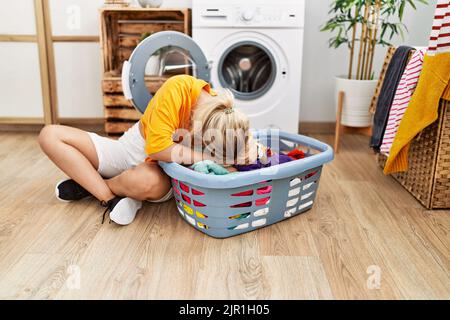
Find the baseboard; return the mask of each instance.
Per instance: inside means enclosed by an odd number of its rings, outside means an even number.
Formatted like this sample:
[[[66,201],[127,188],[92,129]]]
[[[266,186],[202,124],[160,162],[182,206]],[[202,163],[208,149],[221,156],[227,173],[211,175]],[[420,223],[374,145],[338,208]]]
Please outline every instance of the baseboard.
[[[0,117],[0,124],[13,125],[18,125],[16,124],[25,125],[41,125],[45,122],[43,117]]]
[[[299,125],[299,133],[302,134],[334,134],[335,128],[335,122],[300,122]]]
[[[58,122],[62,124],[82,124],[95,125],[104,124],[105,119],[103,117],[99,117],[91,118],[93,117],[88,118],[80,117],[58,117]]]
[[[87,131],[100,133],[104,133],[104,127],[105,119],[103,118],[59,118],[58,120],[61,125],[65,125],[74,127]]]
[[[102,133],[104,133],[104,118],[59,118],[59,124],[71,126],[87,131]],[[302,134],[333,134],[335,129],[335,122],[299,122],[299,132]],[[44,124],[32,123],[0,123],[0,131],[23,132],[39,132],[42,128]]]
[[[93,132],[100,133],[104,133],[104,118],[59,118],[59,124],[64,125],[75,127],[83,130]],[[37,123],[23,122],[18,121],[15,123],[2,123],[0,120],[0,131],[5,132],[39,132],[45,125],[41,123]]]
[[[38,132],[42,129],[44,125],[42,124],[28,124],[20,123],[18,124],[0,123],[0,132]]]

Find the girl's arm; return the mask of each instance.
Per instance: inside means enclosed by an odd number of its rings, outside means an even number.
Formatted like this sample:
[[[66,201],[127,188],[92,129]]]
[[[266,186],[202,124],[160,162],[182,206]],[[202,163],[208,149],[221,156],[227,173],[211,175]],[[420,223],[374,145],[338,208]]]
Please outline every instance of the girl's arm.
[[[176,143],[171,146],[157,153],[151,154],[149,155],[151,159],[158,161],[171,162],[175,162],[180,164],[189,165],[193,164],[200,161],[209,159],[213,161],[213,159],[199,152],[191,150],[192,148]]]
[[[185,165],[191,165],[195,163],[199,162],[203,160],[212,160],[214,161],[213,157],[194,151],[189,147],[176,143],[170,147],[160,152],[150,155],[150,158],[154,160],[168,162],[174,162]],[[232,166],[223,166],[231,173],[239,171]]]

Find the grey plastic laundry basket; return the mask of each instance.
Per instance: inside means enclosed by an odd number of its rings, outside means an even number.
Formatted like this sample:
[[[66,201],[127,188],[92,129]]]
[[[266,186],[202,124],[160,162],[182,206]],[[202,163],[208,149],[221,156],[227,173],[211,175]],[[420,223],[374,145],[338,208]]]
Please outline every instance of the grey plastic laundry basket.
[[[333,151],[330,146],[315,139],[300,135],[271,130],[260,130],[253,133],[253,136],[276,152],[284,151],[294,147],[302,146],[308,148],[306,158],[259,170],[221,176],[216,176],[199,173],[175,163],[160,163],[161,167],[171,178],[177,207],[180,214],[188,223],[205,234],[218,238],[225,238],[248,232],[286,219],[308,210],[313,206],[317,192],[322,166],[333,159]]]

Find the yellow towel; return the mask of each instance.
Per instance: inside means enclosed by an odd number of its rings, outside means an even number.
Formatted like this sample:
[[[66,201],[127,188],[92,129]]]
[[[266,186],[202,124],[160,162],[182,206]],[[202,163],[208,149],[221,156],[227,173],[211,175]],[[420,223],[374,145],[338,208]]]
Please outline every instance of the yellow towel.
[[[411,142],[418,133],[437,120],[439,103],[449,83],[450,77],[450,53],[444,53],[433,56],[425,56],[423,67],[417,87],[412,97],[409,105],[400,124],[397,134],[394,139],[390,154],[385,166],[384,171],[385,175],[397,172],[402,172],[408,170],[408,153]]]

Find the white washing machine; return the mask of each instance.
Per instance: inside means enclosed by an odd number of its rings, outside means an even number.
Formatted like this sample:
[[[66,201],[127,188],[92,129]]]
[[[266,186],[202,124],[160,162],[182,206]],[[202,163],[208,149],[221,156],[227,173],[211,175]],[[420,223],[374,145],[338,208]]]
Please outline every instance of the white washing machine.
[[[236,106],[249,115],[252,127],[256,129],[265,128],[277,128],[290,132],[297,132],[300,112],[300,94],[302,70],[303,32],[304,26],[305,0],[193,0],[192,16],[192,31],[194,40],[204,53],[210,65],[211,84],[215,87],[230,88],[236,97]]]
[[[125,97],[140,111],[144,112],[152,96],[146,85],[151,79],[146,76],[169,76],[180,73],[187,73],[210,82],[215,87],[230,88],[236,97],[236,106],[248,114],[253,129],[277,128],[290,132],[297,132],[300,112],[300,95],[302,68],[302,54],[305,0],[193,0],[193,38],[179,32],[169,31],[157,32],[139,43],[128,61],[124,62],[122,73],[122,85]]]

